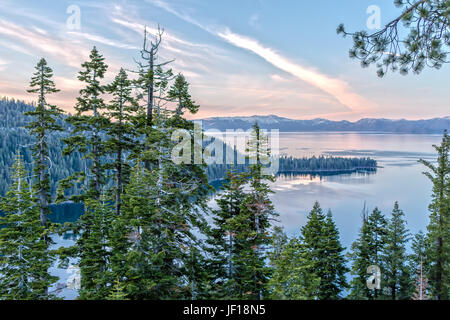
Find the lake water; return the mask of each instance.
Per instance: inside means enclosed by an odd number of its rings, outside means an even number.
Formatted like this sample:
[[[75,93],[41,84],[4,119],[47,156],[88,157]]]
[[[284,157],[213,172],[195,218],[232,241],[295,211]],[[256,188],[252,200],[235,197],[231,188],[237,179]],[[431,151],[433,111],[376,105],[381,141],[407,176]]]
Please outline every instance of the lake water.
[[[279,215],[279,222],[290,235],[298,234],[301,226],[305,224],[307,215],[317,199],[324,210],[331,209],[336,223],[340,231],[342,243],[348,248],[357,237],[361,223],[361,214],[364,204],[370,211],[376,206],[389,217],[395,201],[399,201],[400,206],[405,212],[410,232],[415,233],[426,228],[429,214],[427,208],[431,198],[431,184],[422,173],[424,166],[418,163],[419,158],[435,161],[436,155],[431,145],[440,143],[442,137],[437,135],[388,134],[371,133],[280,133],[280,152],[296,157],[326,155],[361,157],[370,157],[376,159],[381,167],[374,173],[357,173],[326,176],[314,175],[281,175],[272,185],[274,193],[271,198]],[[65,289],[60,294],[69,299],[76,297],[76,291]],[[63,283],[69,274],[62,270],[54,268],[52,272],[61,277]],[[69,239],[56,237],[58,244],[68,245],[72,243]],[[61,213],[59,218],[66,217],[67,215]]]
[[[370,211],[376,206],[389,217],[395,201],[398,201],[405,214],[412,234],[425,229],[428,222],[428,213],[427,208],[431,198],[431,183],[422,173],[425,168],[418,162],[419,158],[435,161],[436,155],[432,145],[440,143],[442,136],[438,135],[391,134],[369,133],[280,133],[280,152],[297,157],[319,155],[370,157],[375,159],[382,168],[377,169],[376,173],[358,173],[329,176],[282,176],[271,186],[276,193],[272,197],[276,210],[280,215],[279,220],[289,234],[298,234],[300,227],[305,224],[307,214],[317,199],[324,210],[331,209],[337,225],[340,231],[343,244],[347,247],[356,239],[361,225],[361,213],[365,203]]]

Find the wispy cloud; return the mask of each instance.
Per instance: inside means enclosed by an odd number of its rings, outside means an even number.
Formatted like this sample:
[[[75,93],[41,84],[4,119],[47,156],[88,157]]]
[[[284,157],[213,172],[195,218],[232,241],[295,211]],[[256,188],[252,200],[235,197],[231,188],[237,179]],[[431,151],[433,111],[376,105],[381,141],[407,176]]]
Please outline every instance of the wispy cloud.
[[[272,48],[266,47],[261,44],[256,40],[233,32],[227,27],[207,26],[202,24],[187,14],[179,12],[166,2],[161,0],[148,0],[146,1],[168,12],[173,14],[183,20],[219,37],[232,45],[249,51],[257,55],[275,67],[294,76],[295,77],[329,94],[342,104],[359,113],[365,111],[374,107],[374,103],[355,92],[349,83],[341,79],[329,76],[310,66],[306,66],[292,61]]]
[[[137,46],[123,43],[118,41],[112,40],[98,35],[87,33],[81,32],[69,31],[68,34],[77,37],[85,39],[91,41],[96,42],[110,46],[121,49],[127,49],[136,50],[140,49]]]
[[[83,60],[89,53],[86,49],[80,48],[80,44],[78,43],[71,42],[56,36],[50,37],[38,31],[18,25],[10,21],[0,19],[0,34],[16,42],[21,42],[22,46],[31,47],[38,50],[37,55],[44,53],[52,56],[53,57],[70,66],[78,68]]]
[[[274,66],[314,86],[335,97],[339,102],[355,111],[359,112],[371,105],[368,100],[354,92],[348,83],[340,79],[334,78],[324,74],[310,67],[307,67],[291,61],[271,48],[265,47],[255,40],[232,32],[228,28],[223,31],[216,33],[219,37],[236,46],[250,51],[256,54]]]

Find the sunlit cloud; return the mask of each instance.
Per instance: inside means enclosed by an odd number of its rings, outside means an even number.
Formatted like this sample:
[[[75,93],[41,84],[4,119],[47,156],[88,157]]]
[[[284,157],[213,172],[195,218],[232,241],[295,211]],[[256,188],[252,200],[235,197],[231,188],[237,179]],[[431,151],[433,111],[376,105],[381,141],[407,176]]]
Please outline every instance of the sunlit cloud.
[[[202,24],[187,14],[179,12],[166,2],[161,0],[146,0],[154,5],[173,14],[181,19],[217,36],[235,46],[249,51],[257,55],[275,67],[290,74],[299,79],[318,88],[334,97],[339,103],[352,109],[356,113],[362,113],[374,108],[375,104],[355,92],[349,84],[343,80],[329,76],[309,66],[305,66],[298,63],[295,63],[280,54],[273,49],[262,45],[256,40],[233,32],[227,27],[207,26]]]
[[[39,51],[36,55],[43,53],[50,55],[63,63],[73,67],[79,67],[82,62],[89,53],[89,51],[85,49],[78,43],[71,42],[61,38],[53,37],[53,38],[31,29],[20,26],[10,21],[0,19],[0,34],[11,39],[21,42],[28,47],[32,47],[39,50]]]
[[[241,48],[251,51],[276,67],[326,92],[336,98],[339,102],[355,111],[360,112],[373,104],[363,97],[354,92],[348,83],[342,80],[330,77],[312,68],[295,63],[284,57],[271,48],[265,47],[255,40],[232,32],[227,27],[224,31],[216,33],[222,38],[232,44]]]
[[[91,41],[103,44],[117,48],[122,49],[129,49],[136,50],[140,49],[137,46],[128,44],[121,42],[109,39],[101,36],[88,33],[69,31],[68,34],[77,37],[85,39]]]

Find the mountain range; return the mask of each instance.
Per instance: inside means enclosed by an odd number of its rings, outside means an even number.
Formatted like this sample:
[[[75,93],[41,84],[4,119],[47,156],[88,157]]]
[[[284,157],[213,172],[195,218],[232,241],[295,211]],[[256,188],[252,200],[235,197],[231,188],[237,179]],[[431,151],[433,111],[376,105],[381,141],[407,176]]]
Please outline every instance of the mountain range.
[[[402,119],[398,120],[384,119],[376,119],[368,118],[353,122],[344,120],[340,121],[334,121],[320,118],[311,120],[297,120],[281,117],[275,115],[261,116],[256,115],[247,117],[217,117],[201,119],[204,130],[213,129],[224,131],[228,129],[233,130],[240,129],[247,130],[251,128],[256,121],[262,129],[277,129],[281,132],[308,132],[315,131],[338,132],[367,132],[390,133],[431,134],[442,134],[445,129],[450,129],[450,116],[423,120],[410,120]]]

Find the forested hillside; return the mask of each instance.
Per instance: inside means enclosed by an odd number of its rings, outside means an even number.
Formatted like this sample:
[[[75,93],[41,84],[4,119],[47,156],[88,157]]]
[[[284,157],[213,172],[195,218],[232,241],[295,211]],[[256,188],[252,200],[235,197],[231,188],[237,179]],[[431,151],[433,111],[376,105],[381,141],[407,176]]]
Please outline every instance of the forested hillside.
[[[33,110],[33,107],[20,101],[1,99],[0,104],[0,195],[4,195],[12,181],[11,178],[12,170],[11,170],[17,151],[20,150],[23,156],[26,169],[30,172],[32,171],[32,153],[31,148],[36,142],[25,127],[31,120],[31,116],[25,116],[24,113]],[[89,165],[88,161],[83,159],[80,153],[76,152],[69,157],[62,156],[63,145],[62,139],[68,136],[70,128],[63,118],[57,122],[67,130],[60,132],[53,133],[48,137],[49,151],[49,157],[51,164],[49,168],[51,179],[51,189],[56,191],[57,182],[77,172],[82,170]],[[79,191],[79,188],[75,187],[73,191]]]
[[[4,195],[11,182],[11,170],[17,150],[20,150],[24,158],[25,167],[31,172],[32,168],[31,147],[35,142],[25,127],[30,121],[30,117],[23,114],[34,109],[34,107],[23,102],[10,99],[1,99],[0,104],[0,144],[2,152],[0,154],[0,195]],[[279,172],[302,173],[310,173],[352,171],[360,169],[375,170],[377,165],[375,160],[366,158],[317,157],[298,159],[284,156],[279,159]],[[76,172],[83,171],[90,166],[90,160],[86,160],[80,152],[75,152],[71,155],[61,156],[64,148],[63,139],[68,137],[72,127],[63,118],[57,122],[66,130],[59,132],[53,132],[49,137],[49,157],[51,161],[50,171],[51,183],[51,189],[55,197],[58,181],[66,178]],[[249,167],[248,163],[239,165],[212,164],[207,167],[206,171],[209,181],[220,180],[224,179],[228,170],[233,169],[240,173],[248,171]],[[80,193],[80,185],[74,185],[69,194]],[[231,149],[224,147],[224,157]]]

